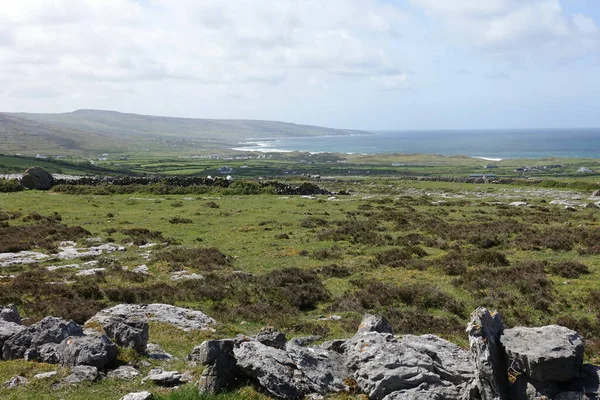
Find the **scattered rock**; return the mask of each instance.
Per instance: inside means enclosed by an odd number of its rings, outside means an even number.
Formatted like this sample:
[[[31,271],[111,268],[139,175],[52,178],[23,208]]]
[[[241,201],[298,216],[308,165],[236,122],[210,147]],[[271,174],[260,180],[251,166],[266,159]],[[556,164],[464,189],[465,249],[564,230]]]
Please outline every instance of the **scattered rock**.
[[[3,350],[2,350],[4,343],[14,336],[20,333],[26,329],[25,327],[16,323],[12,322],[0,321],[0,359],[4,358],[3,357]]]
[[[21,325],[22,321],[18,311],[14,304],[10,304],[7,306],[0,306],[0,321],[11,322],[16,324]]]
[[[76,275],[79,276],[89,276],[104,272],[107,269],[103,268],[92,268],[94,269],[89,269],[83,270],[77,273]]]
[[[82,336],[83,332],[81,327],[73,321],[66,321],[59,318],[51,317],[46,317],[41,321],[28,327],[22,331],[11,337],[4,343],[2,350],[3,359],[10,359],[23,358],[28,349],[38,350],[36,349],[45,344],[53,343],[58,344],[68,337]]]
[[[380,315],[377,315],[365,314],[358,329],[357,334],[362,333],[368,332],[387,333],[392,333],[392,329],[389,323],[386,318]]]
[[[46,259],[50,257],[45,254],[37,252],[27,251],[20,251],[22,252],[4,253],[0,253],[0,267],[5,267],[15,265],[33,264]]]
[[[150,274],[149,273],[149,270],[147,266],[143,264],[133,269],[132,272],[135,273],[146,275]]]
[[[154,399],[152,393],[145,391],[141,392],[136,392],[130,393],[122,397],[120,400],[150,400]]]
[[[147,376],[142,380],[142,384],[146,382],[152,382],[158,385],[163,386],[174,386],[178,385],[182,383],[181,378],[181,374],[177,371],[165,371],[160,368],[154,368],[156,369],[151,369]]]
[[[473,367],[470,353],[466,350],[448,341],[429,334],[420,336],[408,335],[403,335],[400,341],[404,344],[419,352],[429,355],[433,361],[434,372],[439,375],[442,379],[457,385],[468,382],[473,379],[475,372]]]
[[[131,304],[121,304],[110,308],[102,310],[85,323],[91,322],[100,317],[109,316],[114,316],[124,318],[137,317],[147,317],[149,321],[161,322],[175,326],[185,331],[190,330],[202,330],[211,329],[210,326],[216,323],[214,319],[199,311],[162,304],[137,305]]]
[[[21,178],[21,184],[25,187],[29,189],[44,190],[49,190],[53,186],[54,180],[53,176],[49,172],[42,168],[38,166],[34,166],[26,170]]]
[[[27,385],[28,381],[25,377],[17,375],[18,376],[14,376],[4,383],[3,386],[8,389],[12,389],[17,387]]]
[[[67,366],[75,366],[82,365],[93,366],[101,369],[116,360],[118,353],[117,345],[112,342],[106,335],[100,335],[96,336],[81,336],[69,337],[62,341],[57,350],[60,364]]]
[[[147,345],[147,349],[146,351],[148,358],[158,360],[168,361],[174,359],[174,356],[169,353],[165,351],[157,344],[152,343],[148,343]]]
[[[140,374],[138,370],[131,366],[122,366],[118,368],[107,373],[107,377],[115,379],[126,380],[130,380],[139,376]]]
[[[561,326],[552,325],[538,328],[532,328],[518,327],[505,330],[500,340],[506,351],[506,364],[518,372],[524,373],[533,380],[562,382],[567,381],[577,376],[583,363],[584,349],[582,337],[576,332]]]
[[[469,391],[476,393],[481,400],[504,400],[508,398],[508,388],[509,386],[507,374],[508,369],[505,362],[504,353],[500,339],[504,329],[500,313],[492,313],[485,308],[480,307],[471,314],[471,320],[467,327],[467,332],[469,336],[470,349],[475,365],[475,378],[470,387]]]
[[[93,366],[85,365],[81,365],[71,368],[71,374],[64,378],[62,382],[69,384],[78,384],[87,381],[93,382],[100,379],[100,375],[97,368]]]
[[[145,354],[149,337],[148,328],[148,322],[145,316],[138,316],[124,317],[100,315],[93,318],[93,322],[101,324],[107,336],[119,346],[124,347],[133,348],[138,354]]]
[[[52,371],[44,373],[39,373],[35,375],[34,374],[34,379],[41,380],[53,378],[57,376],[57,371]]]
[[[592,193],[592,197],[600,197],[600,190],[597,190]]]
[[[218,393],[224,390],[234,387],[237,383],[240,372],[239,373],[233,353],[234,341],[226,339],[224,340],[211,340],[203,342],[200,346],[196,346],[192,351],[188,357],[189,360],[198,362],[203,365],[209,365],[204,371],[197,385],[201,392],[212,393]]]
[[[198,274],[194,273],[190,273],[187,271],[178,271],[171,274],[171,280],[175,281],[184,280],[203,280],[205,276]]]
[[[526,202],[520,201],[517,201],[509,203],[509,206],[519,207],[523,207],[528,205],[528,203]]]

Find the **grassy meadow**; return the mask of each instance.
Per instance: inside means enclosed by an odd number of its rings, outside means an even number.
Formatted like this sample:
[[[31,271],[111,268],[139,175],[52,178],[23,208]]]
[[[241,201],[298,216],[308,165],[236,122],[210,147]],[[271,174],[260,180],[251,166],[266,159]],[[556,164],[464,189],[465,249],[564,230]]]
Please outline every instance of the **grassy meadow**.
[[[464,328],[470,312],[480,305],[502,312],[506,326],[560,324],[577,330],[586,337],[586,358],[597,363],[600,359],[600,286],[600,210],[593,203],[594,177],[579,178],[563,176],[553,184],[518,182],[508,184],[432,182],[400,179],[402,174],[388,171],[389,160],[350,160],[358,166],[365,162],[370,172],[379,166],[386,171],[378,176],[360,175],[319,182],[320,187],[347,195],[290,196],[268,193],[244,194],[225,188],[167,188],[161,194],[142,188],[130,194],[120,189],[110,192],[96,189],[0,192],[0,253],[29,250],[55,254],[61,241],[72,240],[82,248],[98,243],[116,243],[126,250],[80,260],[48,260],[37,264],[0,267],[0,304],[16,303],[28,325],[50,314],[82,323],[102,308],[121,303],[162,302],[201,310],[218,321],[215,332],[182,332],[167,326],[151,324],[150,339],[178,358],[166,367],[199,375],[202,367],[188,365],[184,357],[205,339],[256,333],[262,326],[272,325],[292,336],[319,335],[325,340],[353,336],[364,312],[384,313],[397,333],[434,333],[466,346]],[[139,383],[108,380],[75,388],[53,388],[53,382],[37,382],[12,391],[0,387],[0,398],[62,399],[119,398],[130,391],[143,390]],[[153,387],[148,388],[162,399],[223,398],[258,399],[267,398],[250,387],[218,397],[200,397],[190,385],[173,392]],[[57,366],[19,361],[0,361],[0,383],[19,373],[29,378],[35,373],[55,370]],[[88,276],[78,276],[79,269],[61,268],[50,271],[45,267],[85,262],[94,259],[104,271]],[[262,175],[259,166],[286,170],[288,161],[256,160],[248,174]],[[326,176],[325,168],[340,167],[338,162],[295,164]],[[452,163],[432,166],[441,176],[452,167],[471,172],[477,165]],[[142,363],[143,359],[123,350],[119,357],[120,362]],[[203,175],[224,162],[214,160],[202,167]],[[203,279],[172,279],[180,275],[201,274]],[[148,275],[131,272],[141,264],[148,266]],[[587,161],[577,160],[565,164],[566,170],[583,164]],[[303,178],[297,177],[286,183],[299,184]],[[514,161],[505,170],[523,163]],[[140,171],[150,166],[140,162]],[[172,160],[174,172],[180,165]],[[141,366],[142,374],[151,366]]]

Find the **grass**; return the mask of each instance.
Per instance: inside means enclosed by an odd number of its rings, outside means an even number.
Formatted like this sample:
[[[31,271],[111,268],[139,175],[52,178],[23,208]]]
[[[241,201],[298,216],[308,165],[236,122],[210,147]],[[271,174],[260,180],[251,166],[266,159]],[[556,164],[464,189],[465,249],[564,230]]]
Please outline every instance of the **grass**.
[[[581,331],[588,341],[587,359],[597,361],[600,348],[600,327],[595,316],[600,305],[597,282],[600,277],[600,256],[597,245],[600,234],[600,209],[577,208],[574,212],[549,202],[556,198],[586,197],[589,192],[573,193],[562,188],[398,180],[391,176],[380,179],[366,178],[319,183],[328,190],[354,193],[331,198],[327,195],[312,197],[269,194],[254,190],[256,184],[236,184],[237,194],[219,189],[203,194],[152,194],[140,192],[107,195],[28,191],[0,193],[0,242],[7,248],[24,248],[51,253],[61,240],[76,240],[82,247],[89,236],[125,245],[126,250],[96,258],[107,271],[90,277],[78,277],[75,269],[44,270],[44,266],[71,263],[54,259],[40,264],[0,268],[1,273],[21,274],[15,279],[0,279],[0,304],[15,302],[31,323],[49,314],[82,321],[101,308],[123,302],[143,303],[164,302],[201,310],[219,321],[215,332],[182,332],[168,326],[151,324],[150,339],[181,359],[205,339],[256,333],[263,325],[273,325],[292,336],[317,334],[328,340],[353,335],[363,312],[381,312],[387,316],[397,333],[435,333],[465,345],[464,327],[470,311],[480,305],[501,311],[508,326],[560,323]],[[118,398],[127,392],[140,389],[139,382],[103,382],[75,390],[64,388],[56,391],[45,383],[0,393],[1,398],[81,398],[84,389],[101,398]],[[202,397],[190,386],[171,393],[151,388],[161,399],[218,398],[261,399],[265,396],[248,387],[219,397]],[[55,367],[14,361],[0,364],[1,383],[20,371],[28,377]],[[203,274],[203,280],[173,281],[170,274],[181,270]],[[176,360],[170,367],[199,374],[201,370]],[[142,264],[149,266],[148,277],[127,271]],[[508,203],[525,199],[531,207],[508,207]],[[341,320],[320,320],[320,316],[341,315]],[[69,285],[48,285],[60,281],[76,281]]]

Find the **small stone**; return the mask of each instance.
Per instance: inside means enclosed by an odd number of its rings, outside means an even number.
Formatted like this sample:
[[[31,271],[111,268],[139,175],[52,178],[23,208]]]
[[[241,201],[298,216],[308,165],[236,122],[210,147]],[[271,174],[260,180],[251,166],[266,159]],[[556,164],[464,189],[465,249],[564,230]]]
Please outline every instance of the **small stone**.
[[[358,329],[357,334],[368,332],[389,333],[393,333],[392,329],[389,323],[386,318],[380,315],[365,314]]]
[[[17,375],[18,376],[14,376],[4,383],[3,386],[8,389],[12,389],[21,386],[25,385],[29,382],[28,381],[25,377]]]
[[[107,373],[107,377],[115,379],[126,380],[130,380],[140,375],[139,371],[134,368],[135,367],[129,366],[122,366],[118,368]]]
[[[71,374],[64,378],[63,382],[70,384],[77,384],[86,381],[94,382],[100,378],[100,376],[97,368],[93,366],[83,365],[79,365],[81,366],[76,366],[71,369]]]
[[[142,380],[142,384],[143,384],[149,381],[161,386],[173,386],[178,385],[182,383],[181,378],[181,374],[177,371],[165,371],[160,368],[156,368],[151,370],[146,377]]]
[[[153,394],[147,391],[142,391],[144,392],[136,392],[130,393],[122,397],[120,400],[149,400],[153,399]]]
[[[44,373],[39,373],[35,375],[34,374],[34,379],[42,380],[45,379],[49,379],[54,377],[57,375],[57,371],[52,371]]]

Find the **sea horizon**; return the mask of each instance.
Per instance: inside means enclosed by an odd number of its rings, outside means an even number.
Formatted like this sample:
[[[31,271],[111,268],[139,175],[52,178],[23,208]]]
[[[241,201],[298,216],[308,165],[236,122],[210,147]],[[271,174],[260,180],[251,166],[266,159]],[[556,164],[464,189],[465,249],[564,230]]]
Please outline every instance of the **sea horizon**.
[[[533,159],[553,157],[558,158],[600,158],[600,128],[543,128],[538,129],[515,129],[423,130],[389,130],[371,131],[367,134],[357,135],[247,139],[231,149],[241,151],[272,152],[300,152],[319,153],[330,152],[350,154],[434,154],[446,156],[455,156],[460,155],[494,161],[505,159]]]

